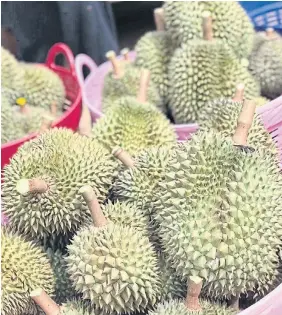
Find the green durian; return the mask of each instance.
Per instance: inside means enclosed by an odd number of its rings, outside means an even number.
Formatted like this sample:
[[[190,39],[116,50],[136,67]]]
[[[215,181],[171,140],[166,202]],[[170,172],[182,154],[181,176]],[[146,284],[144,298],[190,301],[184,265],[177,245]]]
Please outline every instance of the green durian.
[[[89,303],[86,303],[79,300],[70,300],[66,302],[62,304],[62,305],[60,308],[60,315],[99,315],[99,313],[94,311],[95,310],[91,310]]]
[[[269,99],[273,99],[279,97],[282,93],[282,75],[281,77],[282,69],[282,37],[276,33],[272,33],[268,35],[265,35],[260,33],[256,35],[255,46],[249,59],[249,69],[252,74],[256,77],[260,84],[261,90],[261,94]]]
[[[200,300],[200,303],[202,307],[202,310],[190,310],[184,305],[185,301],[181,300],[172,300],[162,303],[158,304],[154,310],[149,312],[149,315],[205,315],[228,315],[237,314],[238,312],[230,308],[226,308],[226,307],[219,304],[209,302],[204,300]]]
[[[238,83],[244,83],[245,87],[245,98],[252,99],[260,95],[259,90],[259,85],[246,68],[238,60],[231,50],[223,41],[217,40],[210,40],[208,38],[204,40],[194,40],[176,50],[171,60],[169,67],[169,77],[171,84],[169,91],[169,103],[175,123],[180,123],[197,122],[199,111],[205,106],[206,102],[222,97],[228,98],[233,96],[236,87]],[[210,25],[206,24],[204,27],[205,33],[211,33]],[[205,22],[209,20],[208,13],[203,18]]]
[[[102,107],[103,111],[107,111],[110,108],[117,105],[117,100],[122,97],[127,96],[136,96],[139,88],[140,77],[142,72],[139,68],[135,66],[128,62],[121,66],[115,58],[115,55],[111,55],[119,68],[120,73],[118,76],[115,68],[106,75],[104,79],[104,83],[102,95]],[[150,80],[147,93],[148,98],[148,102],[155,106],[162,111],[165,112],[164,105],[154,81]]]
[[[91,187],[84,187],[80,190],[89,205],[95,225],[85,227],[79,230],[68,249],[69,254],[66,258],[68,265],[68,272],[77,292],[83,294],[83,299],[90,300],[97,308],[109,313],[114,312],[120,313],[125,312],[141,311],[156,303],[160,297],[160,291],[159,270],[157,264],[157,258],[149,239],[133,228],[127,226],[109,223],[104,216]]]
[[[281,246],[282,224],[282,179],[277,164],[267,152],[260,150],[250,153],[233,146],[233,142],[210,130],[209,132],[199,132],[188,142],[183,146],[181,151],[174,155],[173,159],[167,167],[165,179],[159,183],[160,189],[156,189],[155,218],[159,225],[158,231],[167,260],[180,276],[186,279],[190,276],[197,276],[205,279],[204,292],[210,297],[223,297],[230,298],[259,286],[260,290],[267,286],[277,274],[278,261],[276,251]]]
[[[211,130],[215,132],[219,132],[223,137],[232,137],[235,131],[237,123],[236,123],[243,106],[242,102],[236,102],[230,99],[221,98],[210,102],[207,102],[200,112],[198,121],[200,125],[202,130]],[[268,132],[265,128],[261,119],[259,115],[255,114],[252,125],[249,131],[248,136],[248,144],[255,148],[260,148],[265,149],[269,152],[273,153],[278,159],[275,143],[272,138]]]
[[[1,283],[2,287],[1,310],[1,314],[6,315],[20,315],[29,307],[35,306],[29,295],[30,291],[39,286],[43,288],[47,293],[52,294],[54,291],[54,287],[55,281],[53,272],[46,254],[32,242],[26,240],[21,236],[3,227],[2,226],[1,237]]]
[[[41,107],[49,110],[53,103],[55,103],[57,108],[58,112],[62,112],[63,108],[63,104],[65,100],[66,94],[64,84],[60,77],[54,72],[48,68],[41,65],[24,63],[20,63],[21,67],[24,72],[24,77],[22,83],[24,94],[28,104],[32,106]]]
[[[135,46],[135,50],[137,54],[135,62],[136,66],[144,68],[149,69],[151,74],[151,79],[155,84],[158,89],[159,93],[162,98],[164,103],[167,101],[168,89],[169,85],[168,70],[168,66],[173,53],[173,48],[170,37],[168,33],[164,31],[155,31],[147,33],[141,37]]]
[[[1,88],[5,88],[17,90],[20,90],[21,86],[21,81],[22,83],[24,73],[19,64],[16,58],[6,49],[1,46]]]
[[[85,203],[78,191],[83,185],[88,184],[94,188],[100,202],[105,200],[112,182],[118,162],[95,140],[75,134],[71,130],[60,128],[54,128],[44,133],[35,139],[24,144],[18,150],[4,170],[4,182],[2,190],[2,198],[6,214],[12,225],[17,227],[23,233],[27,233],[36,239],[44,239],[75,232],[81,224],[87,221],[89,213]]]
[[[166,28],[174,41],[176,46],[180,47],[183,44],[190,44],[190,41],[194,39],[202,39],[202,14],[206,11],[210,11],[213,23],[214,34],[214,38],[221,40],[231,48],[238,58],[246,58],[250,55],[253,46],[254,28],[249,17],[240,4],[234,1],[201,1],[203,2],[194,1],[188,2],[170,1],[166,1],[163,7]]]
[[[109,109],[104,117],[100,118],[94,126],[92,132],[93,137],[111,151],[115,146],[119,146],[126,150],[130,154],[135,155],[142,151],[143,149],[157,146],[172,144],[176,142],[176,136],[174,131],[167,118],[151,104],[147,103],[142,103],[133,97],[124,97],[116,100],[116,105]]]
[[[67,266],[66,262],[65,261],[65,256],[58,250],[54,251],[49,248],[46,250],[49,259],[55,276],[55,281],[56,279],[55,285],[54,300],[59,304],[63,303],[70,299],[75,298],[77,294],[76,293],[73,287],[66,270]]]

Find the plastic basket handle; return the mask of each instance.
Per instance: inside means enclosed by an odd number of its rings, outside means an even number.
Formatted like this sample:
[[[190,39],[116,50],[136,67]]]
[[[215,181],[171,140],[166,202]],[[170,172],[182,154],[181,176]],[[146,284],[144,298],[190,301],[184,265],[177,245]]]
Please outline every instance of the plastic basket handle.
[[[74,63],[75,63],[73,54],[71,50],[66,44],[62,43],[55,43],[50,49],[47,56],[46,61],[46,65],[50,68],[54,70],[59,70],[57,69],[63,70],[66,72],[70,72],[72,75],[76,77],[75,68]],[[60,54],[62,54],[68,63],[69,69],[56,65],[55,60],[56,56]]]
[[[75,57],[75,68],[78,81],[80,86],[83,91],[84,89],[84,83],[83,66],[86,66],[90,71],[89,76],[93,72],[98,68],[96,64],[88,55],[84,54],[80,54]]]

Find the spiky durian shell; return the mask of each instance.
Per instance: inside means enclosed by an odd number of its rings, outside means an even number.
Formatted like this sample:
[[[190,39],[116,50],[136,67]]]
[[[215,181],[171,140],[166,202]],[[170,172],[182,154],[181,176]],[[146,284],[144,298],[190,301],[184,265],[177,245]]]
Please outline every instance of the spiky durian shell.
[[[74,133],[70,130],[61,128],[54,128],[21,146],[4,170],[4,182],[2,190],[2,198],[5,212],[13,226],[17,226],[19,230],[41,239],[63,234],[75,232],[79,226],[86,221],[90,213],[82,197],[78,192],[83,185],[91,185],[95,192],[100,203],[104,201],[110,188],[117,164],[116,159],[104,148],[94,140]],[[45,180],[49,186],[48,192],[40,194],[29,194],[22,197],[17,190],[17,182],[23,178],[40,178]]]
[[[202,308],[203,309],[199,311],[191,310],[189,311],[185,305],[183,300],[170,300],[172,301],[161,303],[160,303],[156,306],[155,310],[149,312],[149,315],[195,315],[193,314],[200,315],[228,315],[237,314],[237,311],[233,309],[229,308],[227,308],[223,305],[212,303],[209,302],[204,300],[200,300],[200,304]]]
[[[186,281],[182,281],[178,275],[176,274],[175,270],[170,267],[166,260],[166,256],[161,252],[158,253],[158,258],[161,277],[162,296],[162,300],[165,301],[165,300],[178,299],[184,298],[186,295],[187,290],[187,286]]]
[[[237,83],[245,83],[245,97],[249,99],[259,96],[259,88],[258,84],[246,68],[238,61],[233,53],[224,43],[219,41],[194,40],[176,50],[171,60],[169,67],[169,78],[172,83],[169,89],[169,103],[174,119],[176,123],[185,123],[198,121],[198,112],[205,106],[206,102],[220,97],[224,97],[228,98],[233,96]]]
[[[76,295],[76,293],[72,285],[72,283],[66,270],[67,266],[65,259],[65,256],[58,250],[53,252],[50,248],[46,251],[49,259],[54,273],[56,282],[55,283],[55,289],[54,296],[55,294],[54,300],[59,304],[63,303],[70,299],[74,298]]]
[[[217,1],[216,2],[208,1],[199,2],[193,1],[190,2],[168,1],[164,3],[164,16],[167,30],[178,47],[184,43],[188,43],[192,39],[199,39],[203,37],[202,22],[202,16],[205,11],[209,11],[211,13],[213,24],[213,34],[214,38],[224,41],[234,52],[238,58],[247,58],[250,54],[253,46],[254,28],[248,16],[240,4],[234,1],[223,2]]]
[[[7,229],[2,227],[1,236],[1,281],[2,289],[1,314],[6,315],[20,315],[24,312],[26,308],[34,304],[29,295],[30,291],[38,287],[42,288],[49,294],[53,294],[55,280],[51,266],[47,257],[41,250],[31,242],[27,241],[22,237]]]
[[[198,121],[200,125],[202,130],[212,130],[216,132],[220,132],[222,136],[230,138],[232,137],[235,131],[237,125],[237,121],[240,113],[242,109],[242,102],[235,102],[229,99],[222,98],[209,102],[204,106],[199,114],[199,119]],[[265,128],[261,119],[259,115],[255,114],[252,124],[248,134],[248,145],[256,148],[260,148],[265,149],[269,152],[273,153],[278,158],[277,154],[277,150],[274,142],[272,138],[268,132]]]
[[[23,88],[25,95],[28,104],[32,106],[42,107],[49,111],[53,102],[56,102],[57,110],[61,112],[63,104],[65,100],[66,94],[64,84],[59,76],[54,72],[47,67],[35,64],[21,63],[20,64],[24,72],[24,77],[22,83]]]
[[[278,35],[275,37],[270,39],[262,36],[262,35],[258,33],[255,47],[249,59],[249,69],[252,74],[256,77],[259,82],[261,87],[261,91],[262,95],[268,98],[273,99],[278,97],[281,95],[282,87],[282,38]]]
[[[121,78],[117,79],[113,77],[113,72],[111,71],[105,76],[103,90],[103,98],[102,105],[103,111],[106,111],[113,106],[117,105],[117,101],[120,97],[129,96],[136,97],[138,93],[140,81],[141,74],[141,70],[133,65],[127,63],[123,66],[124,70],[124,74]],[[148,101],[159,109],[163,112],[165,112],[165,108],[162,100],[158,91],[157,87],[151,79],[150,81],[147,93]]]
[[[254,99],[255,102],[257,107],[260,107],[268,103],[270,100],[264,97],[258,97]]]
[[[15,89],[19,90],[20,88],[24,73],[15,57],[7,50],[1,46],[1,87],[12,89]]]
[[[97,315],[95,314],[99,315],[99,313],[94,310],[93,311],[90,307],[90,304],[84,301],[85,302],[83,302],[79,300],[71,300],[70,298],[70,300],[62,304],[61,308],[60,309],[60,315]]]
[[[81,229],[74,238],[72,244],[68,246],[69,255],[66,259],[68,263],[68,271],[75,286],[76,291],[83,294],[83,299],[90,299],[92,303],[106,312],[130,312],[136,310],[143,310],[156,303],[160,296],[159,270],[157,264],[157,258],[147,237],[144,237],[141,233],[130,227],[115,225],[110,222],[107,226],[99,228],[92,226]]]
[[[133,155],[137,154],[146,148],[157,147],[162,145],[171,144],[176,142],[176,137],[174,131],[167,118],[151,104],[138,102],[134,97],[125,97],[117,100],[114,106],[108,110],[106,115],[98,120],[94,126],[91,135],[111,151],[116,146],[120,146],[130,154]]]
[[[168,33],[163,31],[154,32],[149,32],[142,36],[137,43],[134,50],[136,51],[137,55],[136,59],[135,64],[139,67],[145,68],[150,70],[151,80],[155,83],[162,98],[165,103],[167,100],[169,82],[168,73],[168,67],[170,59],[173,53],[173,46],[170,37]]]
[[[173,160],[166,169],[166,179],[159,184],[162,189],[157,195],[158,201],[155,202],[156,219],[159,224],[159,233],[164,251],[172,268],[176,269],[177,273],[185,279],[190,276],[199,276],[206,280],[204,284],[204,292],[211,297],[227,297],[251,290],[257,285],[262,289],[276,276],[278,263],[276,251],[281,244],[282,224],[282,180],[278,167],[270,155],[265,152],[256,151],[251,154],[234,147],[232,142],[209,130],[209,134],[200,132],[196,135],[184,146],[184,150],[175,155]]]

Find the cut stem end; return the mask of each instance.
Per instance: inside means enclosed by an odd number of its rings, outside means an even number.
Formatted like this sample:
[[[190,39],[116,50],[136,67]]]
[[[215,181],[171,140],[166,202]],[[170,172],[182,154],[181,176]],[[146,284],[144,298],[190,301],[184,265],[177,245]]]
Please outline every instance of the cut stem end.
[[[109,51],[106,53],[106,57],[112,64],[114,75],[115,78],[117,79],[122,77],[123,73],[119,63],[116,57],[116,53],[113,51]]]
[[[132,168],[134,165],[134,161],[132,157],[125,151],[121,148],[119,147],[117,147],[113,149],[112,154],[118,159],[126,166],[129,168]]]
[[[48,186],[46,182],[44,180],[35,178],[36,179],[23,179],[19,180],[17,184],[16,189],[21,195],[26,195],[29,193],[44,193],[48,190]]]
[[[201,291],[202,285],[202,279],[199,277],[189,277],[187,285],[188,285],[186,301],[185,302],[185,306],[186,306],[188,310],[192,310],[197,311],[201,310],[202,308],[199,301],[199,296]]]
[[[36,289],[30,293],[30,296],[37,305],[39,305],[46,314],[47,315],[59,315],[60,313],[60,309],[58,305],[52,300],[44,290],[40,289]]]
[[[140,79],[139,92],[138,90],[137,100],[141,103],[145,103],[147,100],[147,92],[149,84],[150,78],[150,71],[146,69],[142,69]]]
[[[203,22],[203,38],[208,41],[214,40],[213,39],[212,20],[211,13],[207,11],[205,11],[202,16]]]
[[[244,98],[244,88],[245,88],[244,84],[241,83],[236,86],[236,88],[234,96],[232,100],[235,102],[242,102]]]
[[[164,11],[164,9],[162,8],[156,8],[154,11],[154,17],[156,29],[158,31],[164,31],[165,29]]]

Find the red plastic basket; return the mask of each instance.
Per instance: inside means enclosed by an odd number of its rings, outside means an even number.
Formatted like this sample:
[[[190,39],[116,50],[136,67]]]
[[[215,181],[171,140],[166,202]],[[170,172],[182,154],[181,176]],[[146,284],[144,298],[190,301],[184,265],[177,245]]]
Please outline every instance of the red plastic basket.
[[[44,66],[45,66],[57,73],[63,81],[66,89],[66,93],[67,99],[71,102],[71,106],[67,110],[61,117],[52,124],[52,127],[64,127],[76,130],[78,126],[81,113],[81,107],[82,101],[80,87],[78,83],[75,71],[74,61],[74,57],[72,52],[68,46],[62,43],[58,43],[53,45],[49,51]],[[3,169],[4,166],[9,163],[11,157],[16,153],[18,149],[23,143],[32,139],[36,137],[39,133],[32,133],[20,139],[6,143],[1,146],[1,168]],[[66,60],[69,68],[66,68],[55,64],[55,58],[60,54],[62,54]]]

